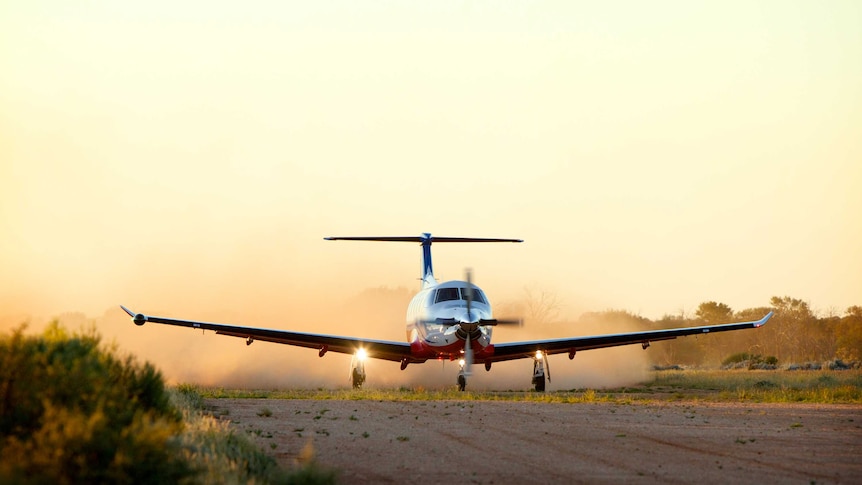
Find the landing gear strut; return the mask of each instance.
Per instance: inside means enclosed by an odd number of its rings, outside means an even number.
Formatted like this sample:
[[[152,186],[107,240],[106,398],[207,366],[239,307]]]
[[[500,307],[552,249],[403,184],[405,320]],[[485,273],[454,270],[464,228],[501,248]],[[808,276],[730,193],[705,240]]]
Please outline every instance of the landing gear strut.
[[[545,387],[546,375],[543,355],[538,352],[534,359],[533,374],[532,383],[536,392],[545,392]]]
[[[355,389],[360,389],[365,381],[366,377],[364,369],[364,366],[359,366],[352,369],[352,374],[351,378],[352,382],[352,387]]]
[[[466,385],[465,365],[463,359],[460,364],[460,369],[458,374],[457,381],[459,391],[465,391]]]
[[[365,381],[366,380],[365,361],[365,353],[360,351],[353,358],[351,374],[351,380],[353,389],[360,389]]]
[[[351,376],[351,380],[353,383],[353,388],[358,389],[362,388],[362,383],[365,382],[365,373],[362,371],[354,367],[353,370],[353,375]]]

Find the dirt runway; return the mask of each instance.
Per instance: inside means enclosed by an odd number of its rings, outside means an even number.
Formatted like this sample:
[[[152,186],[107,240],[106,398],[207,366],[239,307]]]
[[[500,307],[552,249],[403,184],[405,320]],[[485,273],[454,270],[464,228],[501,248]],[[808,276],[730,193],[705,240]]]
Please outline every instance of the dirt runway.
[[[304,447],[311,443],[318,463],[339,470],[340,483],[482,484],[535,483],[618,483],[623,482],[708,483],[862,483],[862,406],[848,405],[699,403],[618,404],[606,403],[550,404],[531,402],[461,401],[372,401],[243,399],[206,399],[207,404],[239,430],[249,433],[267,451],[288,467],[295,462]]]

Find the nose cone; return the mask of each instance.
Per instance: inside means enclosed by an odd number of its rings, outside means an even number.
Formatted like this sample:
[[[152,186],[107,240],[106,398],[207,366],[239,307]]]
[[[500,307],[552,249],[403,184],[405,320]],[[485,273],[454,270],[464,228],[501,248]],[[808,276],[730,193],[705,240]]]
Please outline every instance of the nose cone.
[[[477,321],[475,312],[468,312],[466,308],[457,308],[453,313],[453,318],[460,323],[474,323]]]

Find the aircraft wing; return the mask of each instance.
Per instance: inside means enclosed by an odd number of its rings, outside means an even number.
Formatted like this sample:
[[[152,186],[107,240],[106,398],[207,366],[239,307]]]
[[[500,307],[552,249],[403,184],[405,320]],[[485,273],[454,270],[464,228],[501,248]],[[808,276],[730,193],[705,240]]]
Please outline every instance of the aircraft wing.
[[[481,362],[493,362],[532,357],[540,350],[548,354],[568,353],[572,357],[578,351],[634,344],[641,344],[646,348],[652,342],[673,339],[683,336],[704,334],[761,327],[774,315],[770,312],[758,321],[659,330],[616,334],[530,341],[494,344],[494,352],[492,356],[481,360]]]
[[[148,322],[215,331],[216,334],[244,338],[249,345],[254,341],[264,341],[309,348],[317,349],[322,357],[326,351],[349,354],[353,354],[360,348],[366,349],[368,357],[394,361],[401,361],[406,358],[412,362],[417,362],[411,358],[410,344],[403,342],[396,342],[329,335],[250,327],[176,319],[138,314],[121,305],[122,309],[131,316],[135,324],[142,325]]]

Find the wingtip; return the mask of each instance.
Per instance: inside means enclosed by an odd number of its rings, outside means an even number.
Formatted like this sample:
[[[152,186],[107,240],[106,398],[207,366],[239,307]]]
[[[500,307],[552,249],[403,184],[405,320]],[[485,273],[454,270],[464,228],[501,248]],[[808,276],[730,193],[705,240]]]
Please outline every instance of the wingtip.
[[[140,314],[135,313],[126,307],[122,305],[120,305],[123,310],[131,317],[134,324],[140,326],[144,325],[148,321],[148,317],[146,315]]]
[[[767,321],[771,319],[771,318],[774,314],[774,311],[771,311],[759,321],[757,322],[756,327],[758,327],[762,326],[767,323]]]

